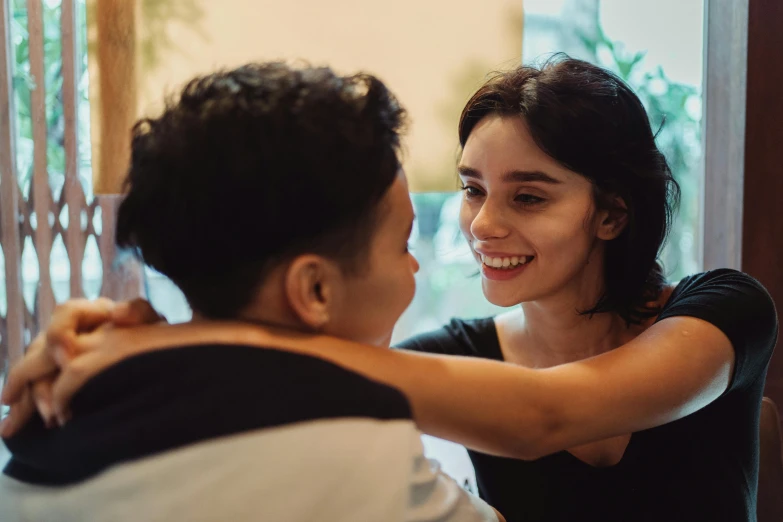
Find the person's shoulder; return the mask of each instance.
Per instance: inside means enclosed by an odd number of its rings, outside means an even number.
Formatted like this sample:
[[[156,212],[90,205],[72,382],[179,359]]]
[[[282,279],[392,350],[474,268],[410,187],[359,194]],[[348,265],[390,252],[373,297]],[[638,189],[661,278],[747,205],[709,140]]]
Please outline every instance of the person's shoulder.
[[[715,301],[730,304],[734,301],[746,303],[750,302],[767,309],[774,311],[774,303],[768,291],[759,281],[748,274],[735,269],[725,268],[719,268],[686,276],[671,288],[665,307],[675,304],[680,301],[697,299],[701,302],[710,302]]]
[[[219,398],[232,403],[250,402],[255,412],[281,423],[299,422],[326,417],[372,417],[380,419],[408,418],[412,416],[407,398],[397,389],[372,379],[322,358],[277,348],[234,344],[185,345],[174,349],[147,352],[125,360],[92,379],[74,400],[74,408],[80,407],[83,394],[102,397],[112,393],[118,394],[117,399],[137,400],[135,391],[141,378],[151,386],[169,390],[177,397],[211,399],[220,403]],[[279,403],[270,397],[285,397],[286,409],[278,411]]]
[[[496,326],[494,317],[486,317],[469,319],[453,318],[446,324],[440,328],[414,336],[400,343],[396,343],[396,347],[421,352],[440,354],[485,357],[494,357],[499,346]]]
[[[760,282],[748,274],[733,269],[721,268],[691,275],[682,279],[672,292],[658,317],[657,321],[676,316],[692,316],[709,322],[720,329],[728,336],[736,350],[745,351],[752,348],[756,351],[771,352],[778,334],[778,318],[775,304],[769,293]]]
[[[691,288],[714,284],[735,285],[749,285],[761,289],[766,293],[766,290],[760,282],[750,275],[742,271],[730,268],[718,268],[692,274],[684,277],[675,286],[675,288],[680,287]]]
[[[487,336],[496,336],[496,316],[466,319],[458,318],[453,318],[444,326],[444,330],[449,333],[452,337],[456,337],[463,336],[471,338],[479,338]]]

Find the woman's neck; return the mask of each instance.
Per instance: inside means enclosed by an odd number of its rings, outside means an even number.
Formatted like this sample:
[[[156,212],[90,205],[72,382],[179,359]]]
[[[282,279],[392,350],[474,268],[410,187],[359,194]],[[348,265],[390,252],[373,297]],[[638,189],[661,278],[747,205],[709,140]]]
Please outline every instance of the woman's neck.
[[[596,245],[581,271],[556,291],[532,301],[522,303],[520,309],[499,320],[502,348],[506,359],[536,367],[548,367],[588,358],[612,350],[633,338],[639,329],[629,328],[624,320],[614,313],[583,314],[579,312],[592,309],[605,293],[604,260],[602,245]]]
[[[517,347],[524,350],[528,356],[533,358],[537,366],[553,366],[587,358],[609,351],[625,343],[636,335],[634,327],[629,328],[625,321],[615,313],[602,313],[590,315],[579,314],[578,309],[573,306],[556,307],[536,302],[522,304],[524,321],[517,335],[520,342],[514,342],[512,348]]]
[[[652,317],[639,324],[629,324],[616,313],[610,312],[580,315],[579,311],[591,309],[599,299],[601,292],[564,293],[549,298],[521,304],[519,309],[498,318],[501,345],[506,359],[537,367],[548,367],[584,359],[610,351],[630,341],[650,326],[656,318]],[[670,296],[673,287],[666,287],[652,305],[662,306]]]
[[[506,359],[537,367],[548,367],[588,358],[611,350],[627,342],[637,335],[640,330],[636,327],[629,327],[623,319],[614,313],[583,314],[579,312],[593,308],[605,291],[599,260],[593,259],[581,275],[555,293],[537,300],[521,304],[521,309],[500,320],[501,345]]]

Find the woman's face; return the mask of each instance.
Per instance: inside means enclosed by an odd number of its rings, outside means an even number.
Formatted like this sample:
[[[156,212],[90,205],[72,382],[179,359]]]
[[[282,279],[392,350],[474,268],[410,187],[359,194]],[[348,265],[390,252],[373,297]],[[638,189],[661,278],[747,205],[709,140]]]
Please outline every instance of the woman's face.
[[[542,301],[555,298],[587,300],[591,306],[603,288],[603,239],[611,239],[607,211],[596,211],[592,184],[588,179],[563,167],[541,150],[534,141],[523,118],[492,115],[485,118],[476,125],[464,146],[459,171],[464,191],[460,214],[460,226],[481,268],[483,291],[488,300],[497,306],[512,306],[523,302]]]

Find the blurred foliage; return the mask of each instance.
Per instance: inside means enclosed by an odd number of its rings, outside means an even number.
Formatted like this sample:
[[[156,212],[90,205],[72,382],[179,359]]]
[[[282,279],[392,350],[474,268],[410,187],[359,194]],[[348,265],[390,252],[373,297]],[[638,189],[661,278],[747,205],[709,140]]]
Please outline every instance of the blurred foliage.
[[[49,178],[56,196],[63,182],[65,165],[64,140],[64,121],[62,91],[63,78],[62,73],[61,0],[42,0],[44,67],[44,77],[47,135],[47,154]],[[26,195],[32,178],[33,139],[32,126],[31,93],[37,86],[30,67],[28,17],[26,0],[11,0],[11,31],[14,101],[17,115],[16,124],[17,165],[20,185]],[[160,65],[165,52],[182,51],[168,35],[167,25],[171,23],[182,24],[201,34],[200,21],[203,14],[197,0],[139,0],[139,15],[144,29],[139,36],[139,47],[142,54],[142,66],[148,70]],[[86,172],[82,177],[82,183],[87,193],[91,184],[89,177],[90,162],[88,50],[95,42],[88,41],[87,20],[92,18],[88,10],[94,8],[94,1],[75,0],[77,27],[76,57],[79,104],[78,142],[80,146],[80,172]]]
[[[11,41],[14,60],[12,64],[12,81],[16,114],[16,124],[17,166],[20,185],[26,193],[32,178],[33,138],[33,125],[31,99],[31,92],[40,86],[45,89],[45,98],[47,137],[47,157],[50,182],[53,187],[61,186],[65,167],[65,155],[63,147],[64,131],[64,120],[62,90],[63,81],[62,72],[61,9],[60,1],[42,1],[44,72],[44,79],[34,79],[30,65],[30,35],[28,29],[28,14],[25,0],[13,0],[11,4]],[[86,31],[77,31],[77,81],[79,96],[82,101],[87,101],[87,53],[78,51],[85,49]],[[81,125],[80,140],[89,140],[88,127]],[[77,20],[83,12],[83,2],[76,2]]]

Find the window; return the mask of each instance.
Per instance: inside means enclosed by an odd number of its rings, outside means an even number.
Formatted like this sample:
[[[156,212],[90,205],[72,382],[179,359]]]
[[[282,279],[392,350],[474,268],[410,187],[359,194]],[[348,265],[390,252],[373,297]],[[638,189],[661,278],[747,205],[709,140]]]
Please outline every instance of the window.
[[[23,0],[10,0],[3,3],[0,13],[0,64],[3,68],[0,103],[9,109],[9,117],[0,129],[0,181],[2,188],[2,255],[0,261],[5,276],[0,283],[0,314],[2,321],[0,348],[0,377],[9,358],[19,357],[24,344],[28,343],[42,321],[46,320],[55,303],[71,296],[97,297],[102,287],[104,264],[99,246],[105,217],[91,189],[90,133],[84,0],[51,0],[27,3]]]

